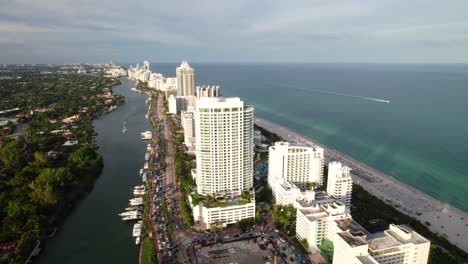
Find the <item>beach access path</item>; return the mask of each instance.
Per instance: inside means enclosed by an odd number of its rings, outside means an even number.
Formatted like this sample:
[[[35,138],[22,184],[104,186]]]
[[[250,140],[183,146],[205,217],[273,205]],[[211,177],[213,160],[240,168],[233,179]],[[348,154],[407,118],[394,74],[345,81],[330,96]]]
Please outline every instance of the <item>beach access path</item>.
[[[282,126],[264,119],[255,117],[255,124],[263,128],[279,135],[292,144],[304,146],[309,146],[316,145],[322,147],[325,151],[325,162],[338,161],[350,167],[352,170],[353,181],[361,186],[373,195],[392,205],[398,210],[417,219],[423,223],[430,222],[429,230],[437,232],[446,237],[449,241],[468,253],[468,214],[461,210],[438,200],[390,176],[376,170],[334,149],[329,148],[308,137],[302,135]]]

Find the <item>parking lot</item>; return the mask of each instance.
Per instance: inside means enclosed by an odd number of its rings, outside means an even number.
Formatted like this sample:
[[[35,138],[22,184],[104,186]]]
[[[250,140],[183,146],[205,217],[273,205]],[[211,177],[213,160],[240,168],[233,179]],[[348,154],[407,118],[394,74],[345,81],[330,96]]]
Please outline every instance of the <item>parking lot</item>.
[[[253,240],[240,241],[218,245],[216,244],[212,246],[204,247],[197,249],[197,257],[198,263],[215,263],[219,264],[226,263],[243,263],[262,264],[268,261],[268,262],[273,263],[273,257],[272,251],[265,246],[263,251],[259,245],[264,243],[262,242],[258,243]],[[281,259],[277,256],[277,263],[283,263]]]

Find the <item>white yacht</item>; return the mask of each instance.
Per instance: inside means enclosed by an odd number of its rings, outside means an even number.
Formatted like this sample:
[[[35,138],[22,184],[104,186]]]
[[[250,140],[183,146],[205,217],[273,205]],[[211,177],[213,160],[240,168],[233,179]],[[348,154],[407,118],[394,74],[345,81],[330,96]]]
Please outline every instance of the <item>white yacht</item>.
[[[141,135],[141,139],[144,140],[151,140],[152,136],[152,132],[150,131],[144,131],[146,132],[142,132]]]

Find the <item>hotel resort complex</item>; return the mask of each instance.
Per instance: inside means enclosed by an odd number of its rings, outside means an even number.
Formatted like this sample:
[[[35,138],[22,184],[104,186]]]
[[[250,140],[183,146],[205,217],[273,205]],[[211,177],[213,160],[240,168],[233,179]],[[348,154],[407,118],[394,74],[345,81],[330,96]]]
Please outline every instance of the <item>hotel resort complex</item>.
[[[184,60],[176,70],[176,78],[166,78],[159,74],[150,72],[148,61],[142,66],[130,67],[128,71],[129,78],[147,83],[148,87],[164,93],[168,103],[168,113],[178,117],[184,132],[183,143],[186,147],[186,152],[196,156],[196,168],[192,169],[191,176],[196,184],[187,198],[190,202],[194,222],[199,228],[209,229],[225,227],[245,219],[256,219],[256,204],[254,184],[254,148],[268,154],[268,171],[267,182],[277,205],[294,207],[296,214],[295,234],[288,234],[306,242],[308,252],[319,252],[320,245],[325,241],[333,244],[333,264],[378,263],[428,263],[430,242],[407,226],[391,224],[386,231],[370,233],[352,219],[351,197],[353,184],[351,168],[337,161],[331,161],[326,164],[324,149],[318,146],[302,146],[292,142],[270,142],[266,146],[262,141],[262,133],[254,128],[254,109],[238,97],[223,97],[220,92],[220,87],[215,85],[203,86],[195,86],[195,70]]]

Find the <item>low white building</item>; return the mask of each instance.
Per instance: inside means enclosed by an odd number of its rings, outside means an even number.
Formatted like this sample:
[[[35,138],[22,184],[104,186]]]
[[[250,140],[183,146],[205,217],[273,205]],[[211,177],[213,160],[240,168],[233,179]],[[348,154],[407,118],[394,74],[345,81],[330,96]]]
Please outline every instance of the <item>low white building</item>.
[[[378,263],[387,264],[393,263],[400,264],[406,263],[419,264],[427,264],[430,248],[430,241],[418,234],[407,226],[390,224],[389,229],[384,231],[383,233],[373,234],[373,237],[368,237],[369,253]]]
[[[193,207],[193,214],[195,221],[202,225],[207,229],[211,228],[213,223],[220,223],[224,228],[229,224],[233,224],[238,222],[241,220],[255,217],[255,202],[251,202],[243,205],[231,205],[224,207],[218,207],[208,208],[200,204]]]
[[[299,240],[306,239],[311,246],[315,246],[321,243],[325,239],[331,240],[336,230],[336,223],[333,221],[340,219],[352,218],[346,211],[345,206],[339,202],[333,202],[329,204],[313,205],[309,207],[297,208],[296,229],[296,235]]]
[[[360,264],[369,264],[379,263],[382,264],[426,264],[428,260],[430,248],[430,241],[426,239],[405,225],[397,225],[391,224],[388,230],[379,233],[371,234],[367,234],[357,233],[352,230],[342,230],[336,233],[333,241],[334,247],[333,264]]]
[[[351,168],[344,166],[339,162],[334,161],[329,163],[328,169],[327,192],[332,196],[343,203],[349,210],[351,203],[352,187],[353,181],[350,172]]]
[[[283,205],[295,205],[296,201],[299,200],[313,201],[315,198],[315,194],[314,190],[309,190],[303,191],[294,184],[284,180],[282,183],[277,182],[273,187],[272,192],[274,193],[276,204]]]

